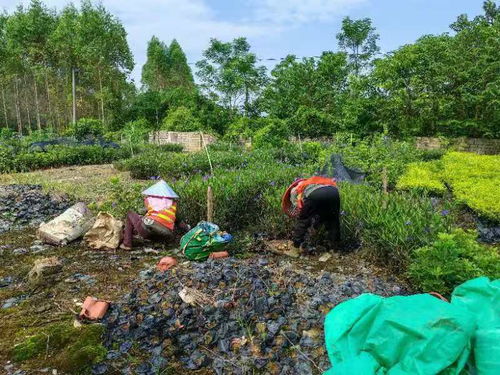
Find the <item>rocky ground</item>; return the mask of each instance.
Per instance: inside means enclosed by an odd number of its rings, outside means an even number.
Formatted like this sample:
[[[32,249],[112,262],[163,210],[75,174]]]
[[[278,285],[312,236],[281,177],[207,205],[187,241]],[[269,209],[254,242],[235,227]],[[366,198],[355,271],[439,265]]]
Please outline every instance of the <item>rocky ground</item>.
[[[112,301],[111,308],[102,322],[105,326],[104,345],[108,351],[105,359],[91,368],[93,374],[168,374],[173,373],[222,374],[319,374],[329,366],[323,340],[323,318],[330,309],[344,300],[369,292],[385,295],[406,294],[404,287],[384,271],[368,263],[358,254],[341,255],[333,254],[329,259],[315,255],[296,259],[264,252],[239,254],[235,257],[198,263],[185,261],[175,250],[151,244],[138,247],[134,252],[94,252],[79,243],[60,248],[44,245],[37,241],[33,229],[27,229],[55,216],[71,204],[67,199],[46,195],[37,187],[30,186],[0,187],[0,226],[4,233],[0,235],[0,327],[2,334],[0,341],[0,372],[11,374],[64,373],[56,360],[57,354],[49,351],[50,341],[45,353],[31,360],[13,363],[11,355],[14,345],[58,322],[72,326],[79,305],[88,294]],[[63,268],[45,284],[31,285],[26,276],[36,260],[57,255]],[[156,270],[155,265],[163,255],[175,255],[180,262],[177,267],[163,273]]]
[[[66,210],[71,204],[69,200],[63,196],[49,195],[43,192],[41,186],[35,185],[9,185],[7,186],[0,186],[0,233],[30,227],[38,227],[41,222],[51,219]]]

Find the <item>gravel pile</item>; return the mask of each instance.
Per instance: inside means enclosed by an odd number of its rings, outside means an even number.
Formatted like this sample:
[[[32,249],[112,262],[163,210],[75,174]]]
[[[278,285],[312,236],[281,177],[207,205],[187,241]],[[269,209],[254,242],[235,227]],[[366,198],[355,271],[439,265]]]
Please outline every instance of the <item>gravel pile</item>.
[[[71,202],[63,198],[46,194],[42,191],[41,186],[35,185],[8,185],[6,186],[0,186],[0,234],[12,230],[16,230],[28,226],[34,227],[57,216],[71,206]]]
[[[323,340],[323,323],[325,314],[338,303],[366,292],[388,295],[406,294],[402,287],[391,281],[387,281],[375,276],[371,270],[360,265],[358,275],[350,275],[301,269],[286,259],[278,258],[244,260],[230,259],[184,264],[162,274],[154,270],[142,271],[131,292],[121,301],[112,305],[104,321],[107,326],[106,344],[110,350],[106,361],[93,367],[93,374],[102,374],[113,369],[125,374],[157,374],[160,369],[176,363],[190,370],[206,368],[217,374],[242,374],[255,373],[278,374],[315,374],[330,368]],[[140,359],[132,366],[130,356]]]

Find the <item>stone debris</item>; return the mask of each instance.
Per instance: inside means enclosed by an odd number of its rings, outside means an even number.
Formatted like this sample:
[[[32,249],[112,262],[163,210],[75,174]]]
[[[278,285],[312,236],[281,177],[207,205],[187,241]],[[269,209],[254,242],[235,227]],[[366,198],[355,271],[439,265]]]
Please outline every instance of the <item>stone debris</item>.
[[[58,215],[68,208],[72,204],[69,200],[65,198],[44,193],[40,185],[9,185],[5,186],[0,186],[0,234],[8,231],[21,229],[25,227],[38,227],[42,222],[47,221]]]
[[[200,263],[192,262],[180,265],[168,272],[142,271],[128,294],[120,301],[114,301],[102,322],[106,325],[105,345],[110,349],[106,360],[94,367],[94,374],[102,373],[103,365],[123,373],[156,374],[168,363],[181,363],[187,370],[210,369],[217,374],[247,374],[254,370],[267,374],[311,374],[330,367],[323,341],[323,317],[338,303],[366,292],[384,295],[406,294],[405,290],[394,282],[381,279],[373,274],[369,268],[359,267],[359,275],[348,275],[337,273],[305,271],[292,264],[288,258],[279,257],[242,260],[231,258],[222,261],[210,260]],[[144,362],[133,365],[127,359],[127,354],[132,348],[134,342],[134,354],[143,353]]]

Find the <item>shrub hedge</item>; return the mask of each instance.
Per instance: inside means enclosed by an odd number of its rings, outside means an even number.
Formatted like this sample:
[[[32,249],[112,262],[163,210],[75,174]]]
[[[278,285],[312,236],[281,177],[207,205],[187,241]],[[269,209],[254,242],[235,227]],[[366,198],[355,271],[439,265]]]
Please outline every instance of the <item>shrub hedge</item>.
[[[118,159],[130,157],[130,150],[123,148],[113,149],[115,148],[104,148],[100,146],[53,146],[46,152],[32,152],[22,151],[18,153],[12,149],[0,148],[0,173],[23,172],[40,169],[61,167],[63,166],[78,165],[103,164],[112,162]]]
[[[143,179],[159,176],[166,179],[176,179],[188,176],[199,175],[208,176],[211,172],[209,160],[205,151],[188,154],[167,154],[157,149],[153,149],[127,160],[115,163],[116,167],[121,170],[130,170],[132,178]],[[226,151],[210,149],[210,159],[216,175],[223,174],[229,170],[238,170],[256,167],[274,162],[294,166],[309,164],[317,160],[318,149],[312,145],[302,147],[288,144],[282,147],[265,150],[245,151],[240,147]]]

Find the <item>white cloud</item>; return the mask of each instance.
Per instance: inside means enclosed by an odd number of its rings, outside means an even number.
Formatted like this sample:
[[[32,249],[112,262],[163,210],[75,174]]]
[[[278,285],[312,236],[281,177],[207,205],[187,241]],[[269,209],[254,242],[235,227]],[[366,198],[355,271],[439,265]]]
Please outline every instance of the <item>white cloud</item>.
[[[320,21],[329,21],[340,15],[340,14],[353,6],[360,4],[368,0],[250,0],[257,8],[257,16],[261,19],[280,24],[301,23],[306,23]]]

